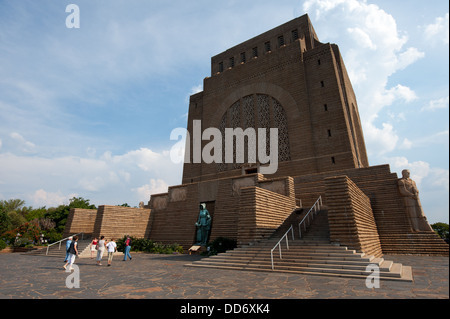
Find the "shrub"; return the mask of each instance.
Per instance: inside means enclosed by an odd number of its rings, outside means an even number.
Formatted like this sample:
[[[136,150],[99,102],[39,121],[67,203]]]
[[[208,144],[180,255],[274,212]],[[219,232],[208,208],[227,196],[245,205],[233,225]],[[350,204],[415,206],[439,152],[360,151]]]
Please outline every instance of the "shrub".
[[[28,240],[30,241],[34,241],[36,244],[39,240],[41,231],[37,223],[28,222],[23,224],[16,229],[18,233],[20,233],[22,238],[30,239]]]
[[[40,229],[38,225],[34,223],[30,222],[26,222],[15,229],[4,232],[1,236],[1,238],[11,245],[18,247],[24,247],[25,245],[29,245],[33,243],[38,243],[40,238]],[[18,232],[20,235],[17,237]]]
[[[33,242],[32,240],[28,238],[21,237],[14,241],[13,246],[14,247],[31,247],[33,246]]]
[[[7,245],[5,241],[1,239],[0,240],[0,251],[7,247]]]
[[[177,244],[165,244],[154,242],[150,239],[138,238],[130,237],[132,241],[131,247],[131,251],[137,251],[150,253],[165,254],[179,253],[183,253],[183,247]],[[126,235],[124,237],[116,241],[118,251],[124,251],[125,245]]]
[[[1,236],[1,238],[9,244],[13,244],[15,240],[17,233],[17,232],[13,230],[11,230],[4,232]]]
[[[60,233],[55,229],[51,229],[45,232],[44,233],[45,239],[47,239],[49,245],[50,244],[56,242],[62,239],[62,234]]]
[[[231,250],[237,248],[237,244],[236,240],[227,238],[225,237],[218,237],[212,242],[208,244],[209,250],[209,255],[217,255],[215,254],[226,252],[227,250]]]

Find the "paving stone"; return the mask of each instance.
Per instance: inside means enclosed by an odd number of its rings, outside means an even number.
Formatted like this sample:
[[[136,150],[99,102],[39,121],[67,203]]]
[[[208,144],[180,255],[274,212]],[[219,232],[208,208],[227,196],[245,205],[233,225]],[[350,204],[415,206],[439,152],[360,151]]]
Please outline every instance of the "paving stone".
[[[62,268],[63,261],[58,258],[41,256],[29,256],[15,253],[0,255],[0,299],[95,299],[99,298],[120,299],[264,299],[272,300],[279,299],[361,299],[365,298],[376,299],[449,299],[448,271],[449,261],[447,257],[417,256],[387,256],[390,260],[411,265],[415,274],[415,282],[402,282],[380,281],[380,289],[368,289],[365,285],[365,280],[359,279],[314,276],[260,272],[183,267],[185,263],[199,260],[200,256],[178,255],[156,255],[135,253],[132,261],[113,260],[112,266],[96,266],[94,261],[87,259],[77,259],[76,263],[80,270],[80,288],[68,289],[65,284],[68,275]]]

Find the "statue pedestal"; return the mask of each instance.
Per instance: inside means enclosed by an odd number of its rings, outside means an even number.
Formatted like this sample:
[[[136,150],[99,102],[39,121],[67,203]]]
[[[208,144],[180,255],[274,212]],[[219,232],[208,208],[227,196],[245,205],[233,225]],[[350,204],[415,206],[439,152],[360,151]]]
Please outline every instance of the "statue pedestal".
[[[189,251],[189,255],[196,254],[201,254],[203,252],[207,251],[207,250],[206,246],[194,245],[187,251]]]

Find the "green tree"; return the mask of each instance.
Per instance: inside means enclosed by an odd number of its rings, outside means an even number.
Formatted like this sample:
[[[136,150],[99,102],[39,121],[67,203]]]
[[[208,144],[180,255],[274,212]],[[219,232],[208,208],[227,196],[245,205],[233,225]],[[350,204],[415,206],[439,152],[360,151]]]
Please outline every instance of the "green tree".
[[[18,199],[11,199],[7,200],[0,200],[0,209],[1,209],[7,212],[16,211],[20,210],[25,204],[25,201]]]
[[[16,211],[11,211],[7,213],[11,222],[11,227],[13,228],[17,228],[19,227],[27,221],[25,217],[21,216],[23,215]]]
[[[449,224],[448,224],[440,222],[430,225],[436,233],[443,239],[449,239]]]
[[[25,206],[25,201],[18,199],[0,200],[0,235],[12,230],[16,230],[28,222],[47,232],[52,234],[52,237],[57,238],[63,233],[68,216],[71,208],[96,209],[95,205],[90,204],[89,200],[81,197],[74,197],[70,200],[68,205],[60,205],[57,207],[50,208],[42,207],[35,209]]]
[[[27,221],[24,216],[31,207],[25,207],[25,201],[18,199],[11,199],[7,200],[0,200],[0,234],[7,231],[18,227]]]
[[[74,197],[70,200],[69,205],[61,205],[55,208],[49,208],[45,214],[44,218],[49,218],[55,222],[55,228],[58,233],[63,233],[68,216],[71,208],[95,209],[96,209],[95,205],[90,204],[88,199],[85,199],[81,197]]]
[[[45,207],[46,206],[35,209],[31,209],[26,213],[25,217],[27,221],[31,221],[37,219],[43,219],[45,215],[47,212],[47,208]]]
[[[96,209],[96,206],[92,204],[88,203],[91,201],[89,199],[85,199],[81,197],[72,197],[74,198],[70,199],[70,202],[68,206],[71,208],[75,208],[92,209]]]
[[[0,235],[9,230],[12,229],[12,224],[11,219],[9,215],[4,209],[0,207]]]

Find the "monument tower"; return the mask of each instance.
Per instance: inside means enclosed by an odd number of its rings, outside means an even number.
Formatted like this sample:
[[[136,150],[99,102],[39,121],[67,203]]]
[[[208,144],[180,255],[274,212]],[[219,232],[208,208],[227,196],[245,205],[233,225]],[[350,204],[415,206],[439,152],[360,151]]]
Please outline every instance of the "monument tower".
[[[211,76],[204,79],[204,91],[191,96],[189,106],[188,129],[190,136],[194,136],[193,127],[194,120],[201,121],[202,128],[214,127],[219,128],[224,137],[225,128],[278,128],[278,169],[272,176],[293,176],[369,166],[356,99],[337,44],[321,44],[308,17],[304,15],[233,47],[211,58]],[[193,155],[195,150],[190,142],[190,161],[184,164],[183,183],[187,183],[241,175],[241,171],[254,172],[258,171],[256,165],[247,162],[241,163],[217,163],[213,165],[202,163],[194,163]],[[203,141],[202,148],[209,142]],[[226,149],[224,140],[222,149]]]

